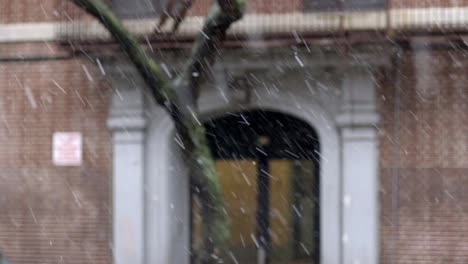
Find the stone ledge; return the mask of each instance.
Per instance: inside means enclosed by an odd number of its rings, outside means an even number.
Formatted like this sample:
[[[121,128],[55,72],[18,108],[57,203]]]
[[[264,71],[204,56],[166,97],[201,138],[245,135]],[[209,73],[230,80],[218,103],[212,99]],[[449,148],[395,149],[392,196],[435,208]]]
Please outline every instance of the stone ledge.
[[[337,126],[342,128],[349,127],[374,127],[379,123],[380,119],[379,115],[375,112],[350,112],[346,113],[342,113],[337,116],[336,119]]]
[[[377,134],[376,130],[370,127],[360,127],[358,128],[344,128],[342,131],[342,138],[346,141],[373,141],[373,142],[377,140]]]
[[[110,117],[107,122],[107,126],[110,130],[114,132],[123,131],[142,131],[146,128],[147,124],[147,119],[141,116],[113,116],[115,117]]]

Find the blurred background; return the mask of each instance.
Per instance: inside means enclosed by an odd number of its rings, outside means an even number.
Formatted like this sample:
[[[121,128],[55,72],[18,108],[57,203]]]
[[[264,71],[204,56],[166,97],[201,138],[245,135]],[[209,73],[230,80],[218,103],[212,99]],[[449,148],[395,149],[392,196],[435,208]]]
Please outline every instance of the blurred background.
[[[230,29],[199,100],[199,118],[206,128],[230,221],[231,243],[228,263],[339,263],[348,264],[467,263],[468,207],[468,51],[468,1],[464,0],[247,0],[247,14]],[[169,115],[154,103],[137,71],[114,40],[100,23],[68,0],[0,0],[0,245],[0,250],[10,263],[190,263],[194,247],[200,242],[200,202],[193,193],[181,153],[180,143]],[[155,31],[159,18],[166,10],[165,0],[106,0],[109,6],[156,61],[168,80],[174,80],[186,62],[212,1],[196,0],[176,33],[171,33],[170,22],[159,34]]]

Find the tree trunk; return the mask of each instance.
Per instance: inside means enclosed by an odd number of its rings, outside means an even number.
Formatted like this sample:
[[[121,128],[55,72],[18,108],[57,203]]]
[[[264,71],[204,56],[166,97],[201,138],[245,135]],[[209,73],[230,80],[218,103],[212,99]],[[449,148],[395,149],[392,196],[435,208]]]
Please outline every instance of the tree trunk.
[[[157,63],[148,55],[135,38],[123,25],[110,9],[100,0],[73,0],[74,3],[98,19],[119,43],[142,76],[156,101],[168,111],[175,123],[176,132],[183,142],[184,154],[190,170],[190,178],[199,191],[195,193],[202,202],[202,245],[197,251],[196,263],[215,263],[224,253],[227,248],[229,240],[229,220],[224,207],[223,197],[210,150],[208,145],[204,127],[197,118],[196,105],[202,81],[208,78],[208,70],[212,65],[218,52],[218,47],[222,42],[230,25],[242,17],[245,9],[245,0],[219,0],[214,2],[205,22],[201,33],[196,40],[192,50],[192,54],[181,75],[172,82],[165,80]]]

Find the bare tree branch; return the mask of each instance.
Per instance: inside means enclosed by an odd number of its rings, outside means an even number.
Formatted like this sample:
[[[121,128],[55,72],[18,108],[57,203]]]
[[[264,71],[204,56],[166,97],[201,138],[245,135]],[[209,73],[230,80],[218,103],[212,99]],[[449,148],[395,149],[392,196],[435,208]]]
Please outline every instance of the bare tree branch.
[[[137,40],[123,25],[110,9],[100,0],[72,0],[75,4],[84,9],[98,19],[119,42],[122,48],[141,74],[144,80],[157,102],[167,110],[174,121],[177,133],[184,143],[184,154],[190,169],[192,181],[199,191],[195,193],[202,201],[202,237],[203,242],[196,258],[196,263],[211,263],[218,262],[218,253],[223,253],[227,246],[229,238],[228,220],[224,206],[223,198],[213,159],[208,146],[204,127],[197,118],[196,105],[201,83],[209,77],[209,70],[219,52],[219,47],[223,40],[230,25],[242,17],[245,9],[245,0],[220,0],[214,2],[206,19],[201,33],[195,41],[191,55],[181,75],[172,82],[166,80],[157,64],[145,51],[139,44]]]
[[[166,23],[168,18],[173,18],[174,22],[172,29],[172,33],[176,32],[180,24],[185,18],[188,11],[196,0],[168,0],[166,4],[165,10],[161,16],[156,30],[157,34],[161,32],[162,28]],[[234,21],[235,21],[241,18],[244,12],[245,8],[245,0],[217,0],[218,5],[220,6],[222,11],[224,15],[230,17]]]
[[[245,11],[246,5],[246,0],[217,0],[218,3],[221,8],[221,9],[225,15],[229,16],[233,19],[236,20],[240,19],[243,15]]]
[[[122,48],[141,74],[144,80],[148,86],[157,102],[163,106],[174,97],[173,92],[167,86],[167,82],[164,77],[161,70],[154,60],[150,58],[134,36],[124,27],[122,23],[102,0],[72,0],[76,5],[82,8],[95,17],[104,25],[116,40],[118,40]]]
[[[195,0],[168,0],[166,4],[165,10],[161,16],[156,30],[157,33],[160,33],[168,18],[173,18],[174,22],[172,29],[172,33],[176,32],[181,22],[184,20],[187,13]]]

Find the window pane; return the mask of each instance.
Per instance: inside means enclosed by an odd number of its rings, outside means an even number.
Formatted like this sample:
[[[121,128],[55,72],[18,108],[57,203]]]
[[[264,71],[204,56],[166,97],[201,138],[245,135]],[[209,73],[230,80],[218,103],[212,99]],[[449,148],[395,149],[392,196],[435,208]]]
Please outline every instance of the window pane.
[[[158,15],[161,13],[163,0],[130,0],[132,1],[126,0],[112,0],[112,4],[115,11],[120,17],[127,18],[149,17]]]
[[[337,10],[339,6],[338,1],[330,0],[304,0],[303,4],[304,6],[304,11],[326,11]]]
[[[269,166],[271,178],[270,181],[270,221],[271,243],[271,264],[287,263],[294,264],[311,264],[318,259],[318,207],[318,188],[316,185],[316,177],[318,177],[313,162],[309,160],[293,160],[279,159],[277,160],[270,160]]]
[[[345,8],[348,9],[366,9],[379,8],[383,8],[385,5],[385,1],[383,0],[346,0],[345,3]]]
[[[304,11],[331,11],[339,9],[339,0],[304,0],[303,4],[304,8]],[[344,7],[346,10],[355,9],[364,9],[383,8],[385,5],[385,0],[344,0]]]

